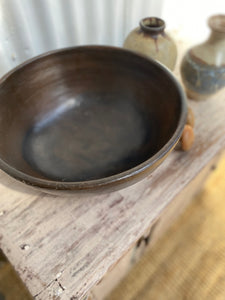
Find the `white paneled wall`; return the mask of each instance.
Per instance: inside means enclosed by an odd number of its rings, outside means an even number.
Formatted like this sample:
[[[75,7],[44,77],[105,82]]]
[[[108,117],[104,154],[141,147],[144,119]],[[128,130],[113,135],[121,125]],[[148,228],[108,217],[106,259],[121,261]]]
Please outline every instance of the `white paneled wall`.
[[[225,0],[114,0],[0,0],[0,76],[20,63],[29,58],[52,49],[84,44],[101,44],[121,46],[125,37],[129,31],[138,25],[140,19],[147,16],[158,16],[163,18],[166,22],[168,30],[178,29],[181,37],[191,40],[196,43],[203,40],[207,37],[209,30],[206,23],[209,16],[216,13],[221,13],[225,14]]]
[[[131,29],[137,26],[141,18],[148,16],[161,16],[162,7],[164,0],[0,0],[0,76],[20,63],[31,57],[53,49],[84,44],[103,44],[121,46],[125,37]]]

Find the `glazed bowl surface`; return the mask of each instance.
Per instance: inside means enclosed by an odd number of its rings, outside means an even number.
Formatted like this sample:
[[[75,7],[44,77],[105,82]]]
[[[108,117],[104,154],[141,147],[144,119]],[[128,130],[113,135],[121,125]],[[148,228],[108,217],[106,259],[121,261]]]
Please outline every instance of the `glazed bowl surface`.
[[[40,188],[47,192],[60,193],[95,192],[110,191],[124,187],[135,182],[144,177],[158,166],[175,146],[181,135],[186,119],[186,102],[183,91],[177,81],[169,71],[158,63],[122,49],[113,47],[99,46],[82,46],[53,51],[30,60],[16,68],[4,76],[0,82],[0,167],[7,173],[17,179],[32,186]]]

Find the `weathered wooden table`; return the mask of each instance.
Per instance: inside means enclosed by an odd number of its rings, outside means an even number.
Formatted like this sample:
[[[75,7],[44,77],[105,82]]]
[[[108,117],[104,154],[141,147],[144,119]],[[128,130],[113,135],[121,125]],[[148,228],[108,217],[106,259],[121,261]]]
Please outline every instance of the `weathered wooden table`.
[[[147,234],[147,238],[143,239],[146,244],[151,237],[150,244],[154,242],[186,205],[214,163],[218,155],[225,148],[225,93],[222,93],[214,99],[201,102],[188,101],[196,116],[196,142],[190,152],[186,153],[176,150],[172,152],[162,165],[144,180],[126,189],[110,194],[92,197],[80,198],[64,198],[49,196],[21,185],[4,173],[0,171],[0,247],[8,258],[35,299],[68,299],[72,300],[85,298],[91,290],[93,297],[100,298],[104,296],[113,278],[113,274],[117,272],[116,277],[118,281],[137,257],[141,242],[140,238]],[[97,284],[109,270],[111,270],[99,285]],[[155,232],[148,233],[153,227]]]

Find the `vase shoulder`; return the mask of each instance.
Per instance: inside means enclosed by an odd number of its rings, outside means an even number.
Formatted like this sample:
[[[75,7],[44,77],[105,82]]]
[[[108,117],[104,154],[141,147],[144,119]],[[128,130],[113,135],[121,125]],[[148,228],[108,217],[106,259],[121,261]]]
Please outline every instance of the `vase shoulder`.
[[[144,18],[140,23],[141,25],[130,32],[125,40],[123,47],[125,48],[153,59],[159,61],[170,69],[173,70],[175,66],[177,55],[177,50],[176,45],[174,41],[169,34],[164,31],[165,24],[161,19],[153,18]],[[146,22],[150,22],[148,25],[144,26],[142,22]]]
[[[201,44],[196,46],[191,49],[191,53],[193,58],[199,59],[204,63],[208,65],[219,67],[224,65],[225,67],[225,42],[221,43],[221,42],[216,43],[212,43],[207,41],[207,42]]]
[[[169,34],[163,32],[162,34],[154,35],[153,36],[145,33],[141,31],[139,27],[136,28],[129,34],[124,43],[124,48],[134,51],[138,53],[159,61],[171,69],[174,69],[177,56],[177,49],[174,41]]]

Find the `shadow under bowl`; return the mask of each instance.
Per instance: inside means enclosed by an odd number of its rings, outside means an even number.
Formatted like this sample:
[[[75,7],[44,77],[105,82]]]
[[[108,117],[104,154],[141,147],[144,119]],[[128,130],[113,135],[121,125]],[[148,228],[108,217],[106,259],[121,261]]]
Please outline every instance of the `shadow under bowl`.
[[[175,146],[181,135],[186,119],[186,102],[183,91],[171,73],[161,65],[156,62],[119,48],[99,46],[83,46],[53,51],[32,59],[16,68],[3,77],[0,82],[0,166],[6,173],[23,182],[48,192],[58,193],[91,192],[109,191],[121,188],[137,181],[153,170]]]

